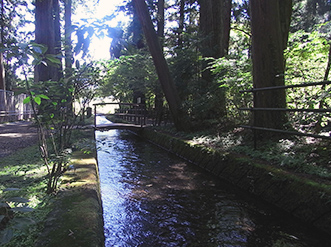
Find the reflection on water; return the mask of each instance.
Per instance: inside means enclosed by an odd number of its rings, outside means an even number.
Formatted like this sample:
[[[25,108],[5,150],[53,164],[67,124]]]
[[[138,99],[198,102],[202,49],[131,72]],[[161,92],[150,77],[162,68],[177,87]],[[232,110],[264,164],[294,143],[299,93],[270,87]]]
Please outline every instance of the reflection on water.
[[[184,162],[145,142],[125,131],[110,130],[105,132],[96,132],[98,152],[98,159],[104,215],[104,230],[106,239],[105,246],[249,246],[276,246],[328,246],[322,240],[310,234],[300,225],[286,221],[287,216],[281,216],[266,207],[258,206],[245,196],[240,194],[228,185],[205,173],[198,168]]]

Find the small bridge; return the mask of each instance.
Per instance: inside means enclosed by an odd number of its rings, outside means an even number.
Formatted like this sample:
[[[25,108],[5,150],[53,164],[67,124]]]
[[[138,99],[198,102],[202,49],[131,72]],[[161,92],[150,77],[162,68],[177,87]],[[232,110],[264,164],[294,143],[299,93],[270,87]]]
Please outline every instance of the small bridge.
[[[94,127],[95,130],[103,130],[120,129],[126,129],[135,131],[136,130],[141,130],[144,126],[132,124],[118,123],[112,123],[108,124],[99,124],[95,126]]]
[[[133,130],[134,131],[139,130],[146,126],[147,118],[147,112],[144,104],[124,103],[98,103],[94,105],[94,128],[97,130],[123,129]],[[115,108],[114,116],[124,120],[132,123],[118,123],[100,124],[96,124],[97,108],[99,106],[104,106],[106,105],[111,105],[118,106],[118,108]]]

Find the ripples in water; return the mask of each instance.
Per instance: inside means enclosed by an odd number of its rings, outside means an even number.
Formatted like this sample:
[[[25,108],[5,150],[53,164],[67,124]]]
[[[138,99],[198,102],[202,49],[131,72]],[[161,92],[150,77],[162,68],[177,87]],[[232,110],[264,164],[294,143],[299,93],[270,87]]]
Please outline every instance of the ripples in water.
[[[245,195],[239,193],[228,185],[208,174],[158,149],[126,132],[112,130],[105,132],[96,132],[98,152],[98,159],[104,215],[104,225],[106,241],[105,246],[239,246],[263,247],[268,246],[296,246],[300,247],[309,246],[327,246],[324,242],[312,235],[302,226],[287,220],[288,215],[281,215],[268,207],[258,206]]]

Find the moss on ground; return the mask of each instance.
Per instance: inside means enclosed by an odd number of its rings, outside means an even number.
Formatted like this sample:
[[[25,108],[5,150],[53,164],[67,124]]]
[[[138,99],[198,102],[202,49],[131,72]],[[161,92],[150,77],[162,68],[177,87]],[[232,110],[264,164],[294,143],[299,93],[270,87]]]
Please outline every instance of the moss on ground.
[[[94,158],[95,154],[84,154],[80,151],[73,154],[72,163],[76,169],[71,170],[64,175],[57,198],[54,209],[49,216],[46,222],[44,232],[38,242],[37,246],[62,247],[94,247],[104,246],[102,212],[102,208],[100,198],[97,169],[97,164]]]
[[[69,246],[91,247],[104,246],[102,208],[100,199],[99,182],[97,164],[95,157],[95,152],[90,150],[96,147],[93,139],[93,131],[89,129],[88,133],[76,133],[79,143],[76,147],[77,151],[72,154],[71,163],[74,167],[74,169],[69,170],[61,177],[59,189],[56,195],[46,195],[47,175],[47,171],[41,160],[37,145],[28,147],[10,155],[0,159],[0,197],[1,201],[9,202],[10,207],[20,207],[24,209],[24,212],[15,212],[14,218],[10,220],[3,231],[0,231],[0,245],[5,247],[58,246],[64,247]],[[15,202],[10,198],[18,198],[20,202]],[[89,145],[82,143],[86,141]]]

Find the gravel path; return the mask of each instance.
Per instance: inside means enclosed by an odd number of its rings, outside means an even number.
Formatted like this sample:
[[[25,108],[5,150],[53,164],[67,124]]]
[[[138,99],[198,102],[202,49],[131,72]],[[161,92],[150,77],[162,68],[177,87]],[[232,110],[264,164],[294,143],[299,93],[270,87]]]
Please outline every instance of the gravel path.
[[[38,143],[38,138],[37,129],[32,126],[32,122],[23,121],[15,122],[0,124],[0,158],[6,156],[30,145]]]

